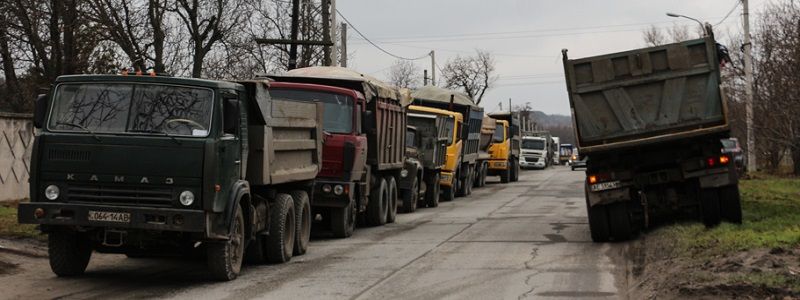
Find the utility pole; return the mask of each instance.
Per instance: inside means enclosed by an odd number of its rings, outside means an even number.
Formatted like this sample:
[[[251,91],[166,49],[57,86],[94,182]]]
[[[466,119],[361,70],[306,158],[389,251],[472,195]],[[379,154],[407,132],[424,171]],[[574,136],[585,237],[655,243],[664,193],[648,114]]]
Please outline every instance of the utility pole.
[[[329,0],[322,0],[321,3],[322,27],[323,42],[331,42],[331,32],[330,28],[331,26],[330,19],[331,15],[330,4]],[[331,66],[332,62],[331,55],[331,46],[323,46],[323,66]]]
[[[338,47],[336,42],[334,42],[338,40],[338,30],[337,26],[338,24],[337,19],[336,0],[330,0],[330,27],[331,25],[330,32],[330,41],[332,41],[331,52],[331,56],[330,60],[334,66],[339,64]]]
[[[342,24],[341,22],[341,40],[340,61],[340,66],[346,68],[347,66],[347,24],[343,22]]]
[[[432,49],[430,53],[431,59],[431,83],[434,87],[436,84],[436,68],[435,55],[435,51],[433,50]]]
[[[428,84],[428,70],[426,69],[425,68],[424,73],[423,79],[424,83],[423,86],[427,86]]]
[[[749,13],[749,0],[742,0],[743,8],[744,50],[744,62],[746,85],[745,83],[746,103],[746,125],[747,165],[748,172],[753,172],[757,170],[757,159],[753,123],[754,114],[753,107],[753,66],[751,52],[752,47],[751,40]]]
[[[511,99],[510,97],[508,101],[509,105],[508,103],[508,108],[510,113],[512,112]]]
[[[297,41],[298,39],[299,16],[300,12],[300,0],[293,0],[292,5],[291,34],[291,41]],[[290,46],[288,69],[291,70],[297,68],[297,44],[293,43]]]

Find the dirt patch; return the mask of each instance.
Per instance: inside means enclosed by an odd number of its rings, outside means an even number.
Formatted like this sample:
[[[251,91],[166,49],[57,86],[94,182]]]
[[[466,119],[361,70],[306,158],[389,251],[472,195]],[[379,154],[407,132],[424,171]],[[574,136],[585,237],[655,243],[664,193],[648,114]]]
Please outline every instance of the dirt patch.
[[[705,299],[800,299],[800,247],[789,249],[780,248],[751,250],[710,257],[689,257],[674,253],[672,243],[663,236],[652,234],[628,243],[623,248],[618,255],[612,256],[619,266],[626,266],[624,271],[618,274],[626,285],[627,293],[630,299],[682,298]]]
[[[18,269],[18,265],[13,263],[3,261],[1,257],[0,259],[0,276],[8,275],[17,273],[19,271]]]

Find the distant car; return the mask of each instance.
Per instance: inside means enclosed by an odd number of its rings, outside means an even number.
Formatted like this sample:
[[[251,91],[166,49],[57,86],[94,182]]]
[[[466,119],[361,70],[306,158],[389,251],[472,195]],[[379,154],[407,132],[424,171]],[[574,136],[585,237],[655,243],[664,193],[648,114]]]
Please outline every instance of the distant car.
[[[745,163],[745,157],[743,151],[737,138],[728,138],[726,139],[721,139],[722,148],[720,153],[726,154],[730,156],[734,162],[737,172],[740,176],[744,173],[746,164]]]
[[[585,156],[581,158],[577,154],[573,154],[570,158],[569,163],[570,166],[573,171],[577,168],[586,168],[586,163],[587,157]]]

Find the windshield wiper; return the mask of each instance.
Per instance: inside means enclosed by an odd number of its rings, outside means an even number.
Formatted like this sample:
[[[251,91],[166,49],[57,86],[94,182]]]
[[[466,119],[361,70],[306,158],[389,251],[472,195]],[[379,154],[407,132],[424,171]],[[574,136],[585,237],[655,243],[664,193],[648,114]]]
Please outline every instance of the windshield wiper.
[[[128,130],[128,132],[137,133],[145,133],[158,134],[169,137],[178,145],[182,145],[181,141],[179,140],[174,136],[170,134],[165,131],[150,130],[144,129],[140,129],[136,130]]]
[[[82,129],[93,136],[96,140],[100,142],[102,141],[99,136],[98,136],[91,130],[84,126],[79,124],[66,122],[59,121],[55,123],[57,124],[55,125],[64,125]]]

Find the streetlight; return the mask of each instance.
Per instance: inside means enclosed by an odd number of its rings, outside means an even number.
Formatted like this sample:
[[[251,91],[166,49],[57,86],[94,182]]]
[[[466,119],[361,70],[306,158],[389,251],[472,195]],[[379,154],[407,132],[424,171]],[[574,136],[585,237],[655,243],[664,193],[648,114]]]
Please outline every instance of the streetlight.
[[[669,12],[667,12],[666,15],[670,17],[677,18],[684,18],[695,21],[696,22],[701,26],[701,28],[705,34],[708,34],[705,29],[703,22],[702,22],[697,19],[684,15],[677,14]]]

